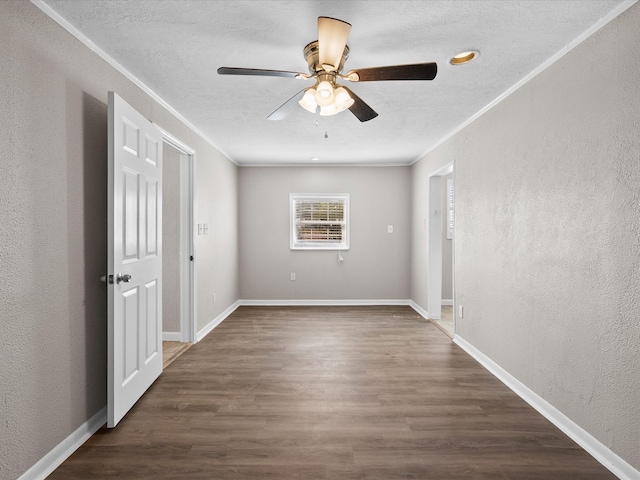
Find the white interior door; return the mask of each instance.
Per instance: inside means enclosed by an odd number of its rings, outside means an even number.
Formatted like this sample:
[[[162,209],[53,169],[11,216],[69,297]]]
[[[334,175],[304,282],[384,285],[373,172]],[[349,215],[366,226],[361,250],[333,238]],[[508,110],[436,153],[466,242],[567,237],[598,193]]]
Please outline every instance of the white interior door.
[[[109,222],[108,271],[108,347],[107,426],[112,428],[118,423],[162,372],[162,135],[156,127],[113,92],[109,92],[109,157],[108,216]]]

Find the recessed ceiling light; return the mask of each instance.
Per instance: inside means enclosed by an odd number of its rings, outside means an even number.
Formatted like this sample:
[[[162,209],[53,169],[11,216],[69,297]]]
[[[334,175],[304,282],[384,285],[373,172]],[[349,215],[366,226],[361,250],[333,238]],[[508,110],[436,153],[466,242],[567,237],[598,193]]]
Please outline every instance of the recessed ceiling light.
[[[470,51],[461,52],[450,59],[450,63],[453,65],[461,65],[469,62],[478,56],[479,56],[479,51],[472,50]]]
[[[318,157],[313,157],[309,160],[314,161],[318,161],[321,159]]]

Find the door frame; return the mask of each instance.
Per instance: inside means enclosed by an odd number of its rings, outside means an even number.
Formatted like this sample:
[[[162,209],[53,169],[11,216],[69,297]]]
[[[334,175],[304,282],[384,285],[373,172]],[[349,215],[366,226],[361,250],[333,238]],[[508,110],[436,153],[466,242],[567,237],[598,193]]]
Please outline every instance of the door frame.
[[[186,157],[186,161],[180,161],[180,309],[180,342],[196,343],[196,320],[197,316],[196,291],[196,257],[195,232],[196,204],[195,185],[196,151],[158,125],[154,124],[160,131],[162,135],[162,141]]]
[[[427,310],[429,318],[439,320],[441,316],[442,288],[442,249],[443,221],[442,194],[443,184],[442,177],[454,171],[454,162],[451,162],[429,174],[429,190],[428,203],[429,221],[428,244],[428,283]],[[453,304],[455,306],[455,269],[452,268],[452,282],[454,287],[452,292]],[[455,259],[455,233],[454,233],[452,253],[452,258]],[[455,333],[455,313],[453,319]]]

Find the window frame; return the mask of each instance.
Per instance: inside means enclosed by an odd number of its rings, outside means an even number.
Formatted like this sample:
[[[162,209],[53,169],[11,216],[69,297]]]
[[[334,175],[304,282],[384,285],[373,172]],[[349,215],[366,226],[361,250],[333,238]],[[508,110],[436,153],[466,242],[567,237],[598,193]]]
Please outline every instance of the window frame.
[[[350,246],[350,194],[298,194],[291,193],[289,197],[290,219],[290,250],[349,250]],[[340,202],[344,204],[343,229],[342,241],[339,243],[326,243],[300,240],[297,236],[296,207],[296,202],[304,200],[304,201],[327,202]]]

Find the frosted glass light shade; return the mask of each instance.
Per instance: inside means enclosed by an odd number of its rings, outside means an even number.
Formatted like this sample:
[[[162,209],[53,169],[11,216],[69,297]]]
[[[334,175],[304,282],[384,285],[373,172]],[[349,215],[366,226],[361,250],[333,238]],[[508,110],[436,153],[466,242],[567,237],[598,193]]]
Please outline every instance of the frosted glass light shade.
[[[315,94],[315,99],[316,103],[320,106],[326,106],[332,104],[334,101],[335,96],[333,90],[333,86],[327,81],[323,81],[318,84],[316,93]]]
[[[345,88],[341,87],[337,87],[334,92],[335,98],[335,105],[339,113],[347,109],[354,104],[354,100],[350,96]]]
[[[315,100],[316,91],[314,88],[310,88],[305,91],[302,99],[298,102],[303,108],[311,113],[316,113],[317,108],[317,104]]]
[[[339,113],[339,111],[334,103],[325,106],[321,106],[320,109],[320,115],[323,116],[330,116]]]

